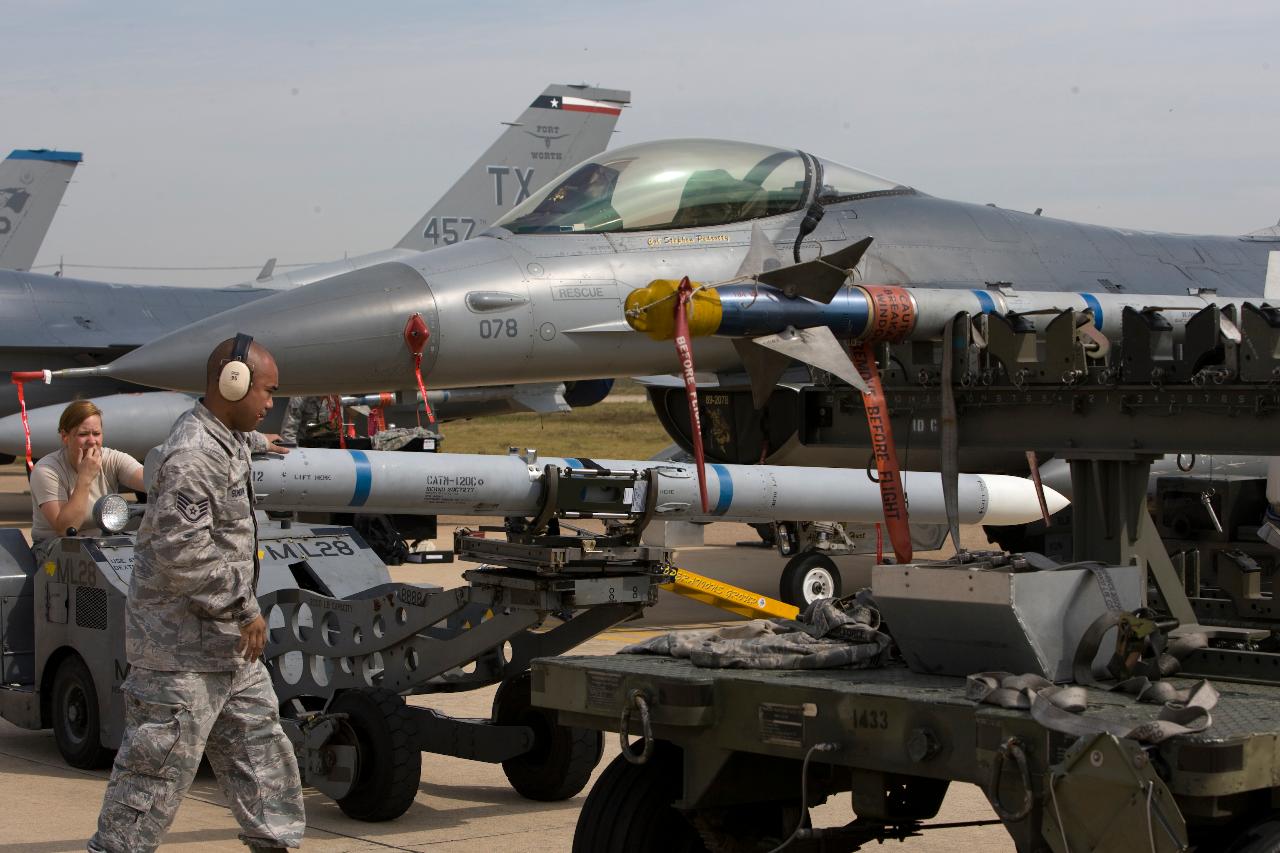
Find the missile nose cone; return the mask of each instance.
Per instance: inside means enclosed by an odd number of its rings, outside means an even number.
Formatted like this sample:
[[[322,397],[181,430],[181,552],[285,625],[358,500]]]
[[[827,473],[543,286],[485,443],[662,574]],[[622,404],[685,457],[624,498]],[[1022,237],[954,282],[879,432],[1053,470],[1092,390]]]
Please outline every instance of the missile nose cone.
[[[1070,465],[1067,461],[1059,458],[1055,458],[1047,461],[1039,466],[1041,481],[1046,488],[1046,500],[1048,491],[1051,488],[1059,492],[1069,500],[1072,494]]]
[[[423,371],[428,373],[438,351],[440,326],[433,295],[421,273],[404,263],[389,262],[335,276],[217,314],[145,345],[112,362],[107,371],[111,377],[152,387],[201,392],[205,384],[205,366],[209,353],[221,341],[243,332],[272,352],[279,370],[281,396],[388,390],[415,387],[412,359],[403,339],[406,321],[416,313],[424,317],[431,335],[423,354]]]
[[[1050,515],[1052,515],[1069,505],[1070,501],[1066,497],[1056,490],[1045,485],[1043,489],[1047,508]]]
[[[1034,484],[1031,480],[1007,475],[980,475],[987,489],[989,507],[981,523],[992,525],[1004,525],[1025,524],[1040,518],[1041,514]],[[1070,504],[1067,498],[1047,485],[1044,489],[1046,505],[1051,515]]]

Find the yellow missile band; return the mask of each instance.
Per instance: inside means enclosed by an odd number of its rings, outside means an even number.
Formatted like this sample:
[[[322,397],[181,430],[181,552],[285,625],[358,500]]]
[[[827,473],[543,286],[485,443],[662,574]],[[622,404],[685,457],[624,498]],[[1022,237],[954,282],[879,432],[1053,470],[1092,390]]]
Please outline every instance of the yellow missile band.
[[[672,340],[674,336],[674,315],[676,295],[680,280],[659,279],[651,281],[649,285],[632,291],[625,300],[625,314],[628,324],[637,331],[647,333],[653,340]],[[700,286],[695,282],[688,313],[690,334],[694,337],[706,336],[714,333],[719,327],[722,316],[722,307],[719,295],[714,289],[696,289]]]
[[[668,581],[660,585],[661,589],[668,590],[688,598],[749,618],[771,618],[794,619],[800,614],[798,607],[686,570],[672,567],[673,573]]]

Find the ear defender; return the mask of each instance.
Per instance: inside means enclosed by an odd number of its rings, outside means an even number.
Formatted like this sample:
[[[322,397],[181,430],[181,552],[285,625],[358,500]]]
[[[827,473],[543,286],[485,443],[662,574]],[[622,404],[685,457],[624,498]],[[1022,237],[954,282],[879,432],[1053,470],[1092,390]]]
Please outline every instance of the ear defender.
[[[252,383],[252,372],[247,362],[248,351],[253,341],[253,337],[239,332],[236,336],[230,358],[224,362],[219,376],[218,387],[219,394],[228,402],[237,402],[247,395]]]

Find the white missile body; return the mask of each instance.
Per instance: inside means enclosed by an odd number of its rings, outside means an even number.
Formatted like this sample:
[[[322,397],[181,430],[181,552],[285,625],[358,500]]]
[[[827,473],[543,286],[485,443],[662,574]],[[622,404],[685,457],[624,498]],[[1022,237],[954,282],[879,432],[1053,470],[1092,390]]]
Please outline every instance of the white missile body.
[[[657,469],[657,518],[702,521],[770,522],[818,519],[867,523],[883,521],[879,488],[862,470],[749,465],[707,465],[709,513],[702,513],[695,466],[668,462],[544,457],[530,463],[517,456],[433,453],[407,453],[299,448],[284,456],[272,455],[253,462],[254,491],[259,508],[280,510],[496,516],[534,516],[540,508],[545,465],[566,469],[597,467],[614,471]],[[960,524],[1024,524],[1041,516],[1033,483],[1012,476],[961,474],[959,482]],[[947,523],[939,474],[907,471],[903,475],[912,522]],[[1050,513],[1067,506],[1067,500],[1051,489],[1044,490]],[[642,496],[632,498],[639,509]]]

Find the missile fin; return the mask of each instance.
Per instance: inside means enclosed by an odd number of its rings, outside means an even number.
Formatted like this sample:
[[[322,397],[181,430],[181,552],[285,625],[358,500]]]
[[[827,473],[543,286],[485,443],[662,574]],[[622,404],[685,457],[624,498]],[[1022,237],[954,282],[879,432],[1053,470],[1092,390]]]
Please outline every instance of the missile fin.
[[[852,362],[845,347],[828,327],[818,326],[799,330],[789,328],[783,332],[753,339],[756,344],[818,368],[840,378],[863,393],[869,393],[869,387]]]
[[[789,355],[758,345],[750,339],[740,338],[732,341],[742,361],[750,380],[753,402],[757,410],[763,408],[780,379],[792,360]]]
[[[548,414],[569,412],[572,408],[564,398],[564,383],[537,383],[526,386],[516,386],[517,391],[513,396],[514,401],[528,411],[539,414]]]
[[[800,296],[828,304],[844,284],[851,270],[857,265],[873,241],[874,237],[867,237],[838,251],[813,260],[762,273],[756,277],[761,282],[778,288],[791,295]]]
[[[765,235],[758,222],[754,222],[752,226],[751,239],[748,251],[737,272],[737,276],[756,276],[782,268],[783,262],[774,245]]]

